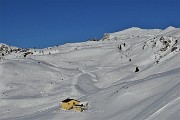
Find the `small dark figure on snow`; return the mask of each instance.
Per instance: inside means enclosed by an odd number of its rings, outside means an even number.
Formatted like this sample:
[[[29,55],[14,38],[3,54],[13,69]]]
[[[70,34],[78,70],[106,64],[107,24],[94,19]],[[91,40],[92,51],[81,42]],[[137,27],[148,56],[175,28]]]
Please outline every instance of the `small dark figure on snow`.
[[[139,72],[139,68],[137,66],[135,72]]]
[[[118,46],[118,47],[121,52],[122,47],[121,49],[121,45]]]

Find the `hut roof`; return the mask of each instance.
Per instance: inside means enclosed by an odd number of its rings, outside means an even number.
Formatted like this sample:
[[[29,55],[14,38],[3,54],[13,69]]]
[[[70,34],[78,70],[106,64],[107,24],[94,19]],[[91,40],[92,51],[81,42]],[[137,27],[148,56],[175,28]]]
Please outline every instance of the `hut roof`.
[[[66,98],[68,99],[66,99],[61,102],[68,102],[73,100],[77,101],[78,100],[72,99]],[[80,101],[78,101],[78,102],[79,102]]]

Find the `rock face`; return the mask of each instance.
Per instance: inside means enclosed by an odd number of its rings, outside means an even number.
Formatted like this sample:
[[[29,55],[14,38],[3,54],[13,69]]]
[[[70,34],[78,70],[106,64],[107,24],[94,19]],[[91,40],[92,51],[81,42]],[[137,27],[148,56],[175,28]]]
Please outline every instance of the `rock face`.
[[[9,58],[18,58],[16,57],[22,58],[20,57],[25,57],[30,54],[34,54],[28,50],[30,50],[30,49],[16,48],[18,47],[9,46],[5,44],[0,44],[0,58],[2,59],[7,57],[7,58],[11,57]]]

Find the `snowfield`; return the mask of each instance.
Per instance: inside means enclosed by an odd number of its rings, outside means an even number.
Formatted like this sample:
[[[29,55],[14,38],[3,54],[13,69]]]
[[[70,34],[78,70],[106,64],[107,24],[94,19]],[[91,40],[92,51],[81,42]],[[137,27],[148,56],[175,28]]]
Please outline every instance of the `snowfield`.
[[[2,44],[0,44],[0,120],[180,120],[180,28],[169,27],[165,30],[155,29],[142,29],[134,27],[118,32],[105,34],[104,38],[98,41],[90,41],[79,43],[69,43],[64,45],[46,48],[44,49],[23,49]],[[62,100],[67,98],[73,98],[83,102],[89,102],[90,108],[82,112],[78,112],[73,110],[66,111],[60,109]],[[137,67],[140,71],[135,72]]]

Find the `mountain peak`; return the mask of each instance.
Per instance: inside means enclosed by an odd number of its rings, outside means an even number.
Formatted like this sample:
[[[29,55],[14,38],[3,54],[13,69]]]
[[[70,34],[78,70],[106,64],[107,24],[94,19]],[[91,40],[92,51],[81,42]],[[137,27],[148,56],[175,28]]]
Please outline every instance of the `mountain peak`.
[[[175,27],[171,26],[170,26],[166,28],[166,30],[170,30],[177,29]]]

